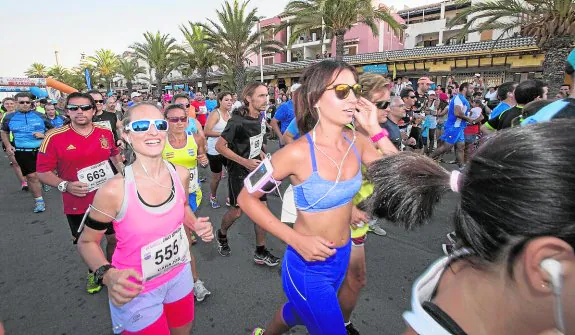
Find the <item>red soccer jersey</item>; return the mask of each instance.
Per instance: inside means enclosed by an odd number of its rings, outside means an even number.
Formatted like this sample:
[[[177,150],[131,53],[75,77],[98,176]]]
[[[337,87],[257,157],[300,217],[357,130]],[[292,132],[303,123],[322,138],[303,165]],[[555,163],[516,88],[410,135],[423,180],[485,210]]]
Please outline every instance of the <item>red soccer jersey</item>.
[[[69,125],[67,125],[49,132],[40,147],[37,162],[37,172],[47,172],[56,170],[59,177],[69,182],[78,181],[78,171],[84,168],[103,162],[107,162],[109,158],[119,154],[119,150],[115,145],[112,132],[105,128],[95,125],[93,130],[89,135],[85,136],[78,133]],[[65,214],[81,214],[85,213],[88,207],[93,201],[96,191],[95,189],[84,197],[77,197],[65,191],[62,195]]]
[[[195,100],[191,102],[191,105],[195,108],[196,112],[196,117],[200,124],[204,127],[206,123],[207,119],[208,113],[205,101],[204,100],[200,101]]]

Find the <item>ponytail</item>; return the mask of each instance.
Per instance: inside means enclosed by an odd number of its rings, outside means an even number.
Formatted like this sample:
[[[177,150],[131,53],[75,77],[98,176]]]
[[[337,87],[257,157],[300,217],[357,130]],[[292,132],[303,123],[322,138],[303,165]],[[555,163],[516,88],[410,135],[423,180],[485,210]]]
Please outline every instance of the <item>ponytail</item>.
[[[388,156],[372,164],[368,170],[368,174],[374,186],[374,194],[369,198],[368,208],[372,215],[390,220],[408,229],[425,224],[433,214],[433,208],[443,194],[450,189],[450,173],[431,159],[422,155],[409,152],[402,152],[396,155]]]

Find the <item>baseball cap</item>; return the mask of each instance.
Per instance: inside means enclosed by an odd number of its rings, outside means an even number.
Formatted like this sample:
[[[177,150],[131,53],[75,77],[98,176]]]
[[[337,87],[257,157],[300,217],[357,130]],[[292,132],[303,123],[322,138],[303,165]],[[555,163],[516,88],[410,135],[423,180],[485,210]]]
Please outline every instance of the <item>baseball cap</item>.
[[[449,100],[449,96],[445,93],[440,93],[439,95],[439,99],[443,101],[447,101]]]
[[[297,90],[297,89],[301,87],[301,84],[297,83],[295,83],[291,86],[290,90],[293,92]]]
[[[430,90],[426,93],[429,95],[436,95],[436,92],[434,90]]]
[[[131,98],[138,97],[142,95],[138,92],[132,92],[131,94]]]
[[[435,82],[431,81],[428,77],[421,77],[420,79],[419,77],[418,84],[421,83],[433,84]]]

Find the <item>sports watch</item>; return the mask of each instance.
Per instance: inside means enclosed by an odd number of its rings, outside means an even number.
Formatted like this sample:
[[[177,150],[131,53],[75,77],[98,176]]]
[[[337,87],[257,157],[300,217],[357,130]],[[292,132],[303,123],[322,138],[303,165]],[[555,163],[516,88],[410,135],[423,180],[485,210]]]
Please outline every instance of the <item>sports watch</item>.
[[[66,192],[68,183],[68,181],[63,181],[57,185],[59,186],[57,187],[59,191],[63,193]]]
[[[109,264],[105,264],[97,269],[94,273],[94,277],[96,281],[99,285],[102,285],[103,279],[104,276],[107,271],[112,268],[116,268],[113,265]]]

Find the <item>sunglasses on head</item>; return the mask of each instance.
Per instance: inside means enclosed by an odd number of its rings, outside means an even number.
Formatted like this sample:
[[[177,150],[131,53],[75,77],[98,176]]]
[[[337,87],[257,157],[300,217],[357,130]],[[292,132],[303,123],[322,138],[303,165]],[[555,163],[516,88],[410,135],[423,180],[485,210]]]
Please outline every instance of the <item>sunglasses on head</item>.
[[[375,103],[375,106],[379,109],[384,110],[388,108],[390,104],[390,103],[389,99],[388,101],[379,101]]]
[[[18,103],[22,105],[23,104],[31,104],[31,101],[19,101]]]
[[[96,104],[97,103],[104,103],[104,100],[94,100]]]
[[[76,111],[79,109],[81,109],[83,111],[87,111],[92,109],[92,106],[90,105],[76,105],[70,104],[66,106],[67,109],[71,111]]]
[[[168,131],[168,122],[163,119],[140,119],[142,120],[131,121],[124,129],[128,131],[139,132],[145,132],[149,130],[151,124],[153,123],[157,131]]]
[[[354,90],[353,91],[356,97],[360,96],[362,92],[362,86],[359,84],[352,85],[344,84],[340,84],[332,87],[326,88],[326,90],[334,90],[337,98],[341,100],[346,99],[349,95],[350,91]]]
[[[170,123],[176,123],[180,122],[185,123],[187,121],[187,117],[186,116],[183,116],[179,117],[169,117],[167,118]]]

